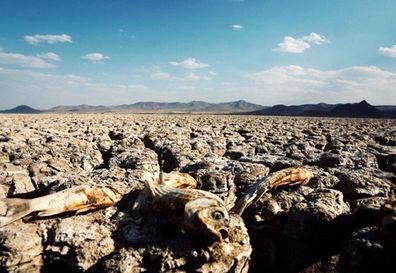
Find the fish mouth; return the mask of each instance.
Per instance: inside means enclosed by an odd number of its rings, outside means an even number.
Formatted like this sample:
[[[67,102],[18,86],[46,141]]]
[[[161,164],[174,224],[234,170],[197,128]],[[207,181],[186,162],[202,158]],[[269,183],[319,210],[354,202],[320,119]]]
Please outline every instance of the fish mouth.
[[[228,238],[229,236],[228,230],[223,228],[219,230],[220,236],[221,234],[221,239],[224,240]]]
[[[209,238],[214,241],[220,242],[228,238],[229,237],[229,233],[227,229],[225,228],[215,229],[217,228],[208,228],[209,233],[207,238]]]

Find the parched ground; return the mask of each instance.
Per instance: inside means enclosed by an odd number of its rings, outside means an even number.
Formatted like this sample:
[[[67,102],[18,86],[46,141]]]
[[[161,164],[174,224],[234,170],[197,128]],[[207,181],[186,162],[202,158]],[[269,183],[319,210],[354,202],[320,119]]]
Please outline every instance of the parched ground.
[[[218,194],[230,208],[253,182],[269,173],[286,167],[303,165],[311,169],[315,176],[307,186],[278,189],[267,194],[245,212],[242,219],[235,219],[234,228],[241,238],[234,241],[250,261],[250,272],[386,272],[396,257],[395,237],[383,231],[381,206],[395,194],[396,172],[396,120],[342,119],[206,115],[151,115],[100,113],[94,114],[74,114],[0,115],[0,198],[11,197],[34,198],[78,185],[110,185],[126,195],[115,207],[77,215],[69,214],[43,219],[33,218],[20,220],[0,229],[0,272],[246,272],[247,267],[239,257],[212,268],[215,254],[195,238],[174,229],[166,220],[150,216],[136,220],[130,207],[143,186],[142,170],[154,172],[159,170],[158,155],[164,159],[164,172],[176,171],[189,172],[198,182],[199,188]],[[250,256],[250,244],[254,252]]]

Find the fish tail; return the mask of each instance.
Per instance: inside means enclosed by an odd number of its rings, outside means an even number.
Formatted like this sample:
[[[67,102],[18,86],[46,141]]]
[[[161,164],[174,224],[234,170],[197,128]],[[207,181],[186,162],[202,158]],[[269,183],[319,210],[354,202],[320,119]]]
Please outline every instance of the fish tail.
[[[22,218],[27,215],[33,212],[32,208],[31,207],[30,200],[26,199],[14,198],[1,198],[0,201],[0,227],[2,227]]]

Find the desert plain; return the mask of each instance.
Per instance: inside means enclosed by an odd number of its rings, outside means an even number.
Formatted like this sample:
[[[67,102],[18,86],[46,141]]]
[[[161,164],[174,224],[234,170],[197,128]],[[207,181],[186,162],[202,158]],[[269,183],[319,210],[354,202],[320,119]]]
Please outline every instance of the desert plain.
[[[32,198],[49,194],[79,185],[111,185],[125,196],[116,206],[76,215],[72,213],[44,218],[31,216],[0,228],[0,272],[387,272],[395,260],[395,235],[384,232],[382,206],[395,195],[396,172],[396,119],[351,119],[212,115],[103,113],[80,114],[0,115],[0,198],[20,197]],[[144,186],[142,172],[159,172],[159,155],[164,161],[163,172],[178,171],[188,173],[197,180],[199,188],[220,196],[229,207],[257,180],[275,171],[292,166],[304,166],[312,170],[314,176],[308,185],[280,188],[266,194],[243,214],[241,219],[232,224],[241,238],[230,243],[230,252],[225,260],[214,247],[205,245],[199,240],[176,229],[164,219],[150,215],[137,219],[132,210],[133,203]]]

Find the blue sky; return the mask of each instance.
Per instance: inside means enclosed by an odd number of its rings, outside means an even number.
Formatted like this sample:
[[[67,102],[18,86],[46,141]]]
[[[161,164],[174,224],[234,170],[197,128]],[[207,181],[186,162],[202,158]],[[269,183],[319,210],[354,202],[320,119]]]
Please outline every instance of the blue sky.
[[[242,99],[265,105],[282,104],[353,102],[365,99],[374,104],[396,104],[396,4],[394,0],[298,0],[119,0],[115,1],[93,0],[74,0],[64,1],[42,0],[3,0],[0,4],[0,109],[13,107],[20,104],[27,104],[37,108],[47,108],[58,105],[99,104],[109,105],[129,103],[146,100],[155,101],[181,101],[202,100],[212,102],[222,102]]]

